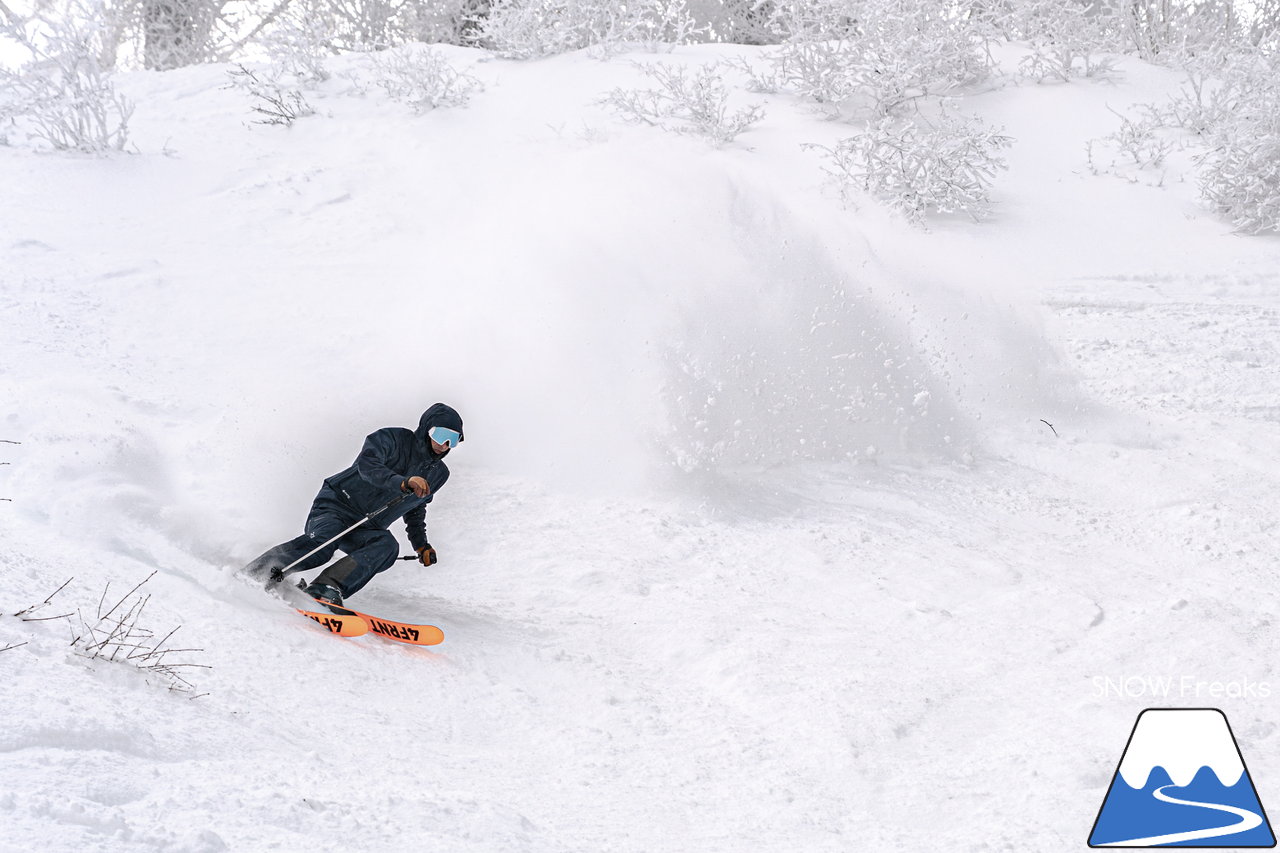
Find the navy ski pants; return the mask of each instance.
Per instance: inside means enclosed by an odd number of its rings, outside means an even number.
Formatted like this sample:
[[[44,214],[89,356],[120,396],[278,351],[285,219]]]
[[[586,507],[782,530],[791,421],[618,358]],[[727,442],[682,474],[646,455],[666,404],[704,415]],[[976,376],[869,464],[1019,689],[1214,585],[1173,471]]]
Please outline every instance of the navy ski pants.
[[[383,529],[372,528],[366,524],[353,530],[300,563],[293,569],[305,571],[325,565],[338,550],[344,552],[356,563],[342,578],[334,580],[345,598],[359,591],[378,573],[392,567],[399,552],[399,545],[393,534]],[[270,549],[246,566],[243,571],[252,576],[265,577],[273,569],[286,567],[302,556],[354,524],[360,517],[353,517],[341,508],[323,501],[316,501],[306,521],[304,534]]]

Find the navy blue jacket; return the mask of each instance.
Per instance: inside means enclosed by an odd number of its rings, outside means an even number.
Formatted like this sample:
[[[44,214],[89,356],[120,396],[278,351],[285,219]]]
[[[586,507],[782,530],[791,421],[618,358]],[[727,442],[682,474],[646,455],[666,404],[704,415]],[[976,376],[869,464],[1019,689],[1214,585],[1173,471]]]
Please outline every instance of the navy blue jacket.
[[[394,427],[383,428],[369,435],[352,466],[326,479],[315,500],[316,504],[349,517],[354,522],[393,501],[400,499],[398,503],[370,519],[367,526],[385,530],[397,518],[404,518],[410,543],[416,551],[426,545],[425,507],[449,478],[449,471],[443,460],[448,451],[438,455],[433,452],[428,435],[431,426],[444,426],[462,433],[462,419],[453,408],[437,402],[424,413],[416,430]],[[422,477],[429,484],[430,494],[423,499],[401,489],[403,483],[413,476]]]

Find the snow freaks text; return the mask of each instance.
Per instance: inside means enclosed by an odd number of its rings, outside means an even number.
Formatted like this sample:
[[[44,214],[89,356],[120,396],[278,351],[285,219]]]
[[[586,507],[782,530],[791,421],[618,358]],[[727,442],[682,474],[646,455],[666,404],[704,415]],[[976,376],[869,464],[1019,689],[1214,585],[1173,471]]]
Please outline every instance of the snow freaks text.
[[[1189,675],[1173,676],[1134,675],[1116,677],[1096,676],[1091,679],[1094,698],[1118,698],[1249,699],[1269,698],[1272,694],[1270,682],[1247,679],[1233,680],[1208,680]]]

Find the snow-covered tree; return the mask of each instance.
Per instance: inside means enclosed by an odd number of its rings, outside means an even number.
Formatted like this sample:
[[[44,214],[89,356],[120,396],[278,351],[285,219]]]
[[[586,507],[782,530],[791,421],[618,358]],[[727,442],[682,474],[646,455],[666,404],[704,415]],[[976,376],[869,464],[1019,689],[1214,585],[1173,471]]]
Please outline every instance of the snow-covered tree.
[[[1012,10],[1009,21],[1012,35],[1028,43],[1032,51],[1023,59],[1019,69],[1021,73],[1034,79],[1066,81],[1077,76],[1092,77],[1103,76],[1111,70],[1110,60],[1100,54],[1119,51],[1119,39],[1116,28],[1117,18],[1096,5],[1056,0],[1025,0]]]
[[[677,44],[691,40],[698,28],[685,0],[637,0],[623,4],[606,0],[493,0],[479,29],[479,41],[505,57],[528,59],[596,46],[608,47],[619,44],[635,43],[648,45]]]
[[[145,68],[163,70],[194,64],[208,59],[212,52],[211,35],[220,10],[213,0],[141,0],[143,27],[143,51]]]
[[[0,70],[0,124],[7,124],[55,149],[97,153],[122,150],[128,142],[128,122],[134,106],[116,91],[109,64],[103,58],[112,56],[112,29],[103,6],[91,0],[72,0],[56,11],[8,27],[9,36],[23,44],[28,60],[16,71]]]
[[[766,45],[779,43],[785,35],[779,27],[779,4],[774,0],[689,0],[689,8],[695,20],[706,27],[707,36],[711,41],[749,45]]]
[[[1247,36],[1251,44],[1258,47],[1268,47],[1273,48],[1280,47],[1280,0],[1257,0],[1253,5],[1252,14],[1248,16],[1247,29]]]

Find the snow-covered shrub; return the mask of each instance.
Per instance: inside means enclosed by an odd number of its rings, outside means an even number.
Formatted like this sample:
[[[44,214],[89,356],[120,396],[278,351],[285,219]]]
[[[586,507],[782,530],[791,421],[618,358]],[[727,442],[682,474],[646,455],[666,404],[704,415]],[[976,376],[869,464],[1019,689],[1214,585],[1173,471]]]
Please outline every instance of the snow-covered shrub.
[[[374,55],[371,60],[374,71],[374,82],[393,99],[407,104],[417,112],[424,112],[440,107],[460,106],[466,103],[474,92],[481,88],[481,82],[472,75],[455,70],[439,51],[422,45],[412,45]]]
[[[1100,140],[1127,158],[1139,169],[1160,167],[1169,153],[1173,150],[1174,144],[1160,135],[1163,126],[1156,111],[1146,107],[1136,119],[1116,112],[1121,122],[1118,130]],[[1092,165],[1092,142],[1090,148],[1090,157]]]
[[[1032,52],[1022,60],[1018,69],[1022,75],[1038,81],[1053,79],[1065,81],[1077,76],[1092,77],[1105,77],[1114,73],[1114,60],[1104,55],[1109,50],[1117,49],[1111,25],[1112,20],[1095,5],[1061,0],[1031,0],[1018,5],[1011,17],[1014,33],[1029,43]]]
[[[1142,58],[1152,62],[1177,61],[1176,57],[1200,53],[1245,37],[1247,26],[1241,14],[1241,5],[1231,0],[1104,0],[1098,0],[1109,20],[1113,22],[1125,50],[1135,52]]]
[[[1230,100],[1221,98],[1224,73],[1230,64],[1230,58],[1221,50],[1204,56],[1188,58],[1182,65],[1186,78],[1179,91],[1161,106],[1150,105],[1150,110],[1154,112],[1165,126],[1185,129],[1197,135],[1204,135],[1224,118],[1223,112]]]
[[[828,170],[836,179],[843,191],[863,191],[883,200],[917,224],[929,212],[949,213],[962,210],[977,221],[988,214],[991,204],[989,191],[997,172],[1008,166],[999,152],[1010,145],[1012,140],[976,117],[966,118],[945,112],[932,124],[886,116],[871,123],[865,132],[841,141],[834,148],[824,148],[831,166]]]
[[[261,39],[261,43],[277,74],[291,76],[302,84],[318,83],[327,80],[330,76],[325,64],[326,59],[337,53],[335,42],[338,26],[330,10],[321,2],[293,3],[280,15],[275,24]]]
[[[1202,196],[1229,218],[1238,229],[1247,233],[1280,232],[1280,136],[1274,132],[1270,135],[1254,138],[1237,136],[1214,150],[1201,177]]]
[[[1208,150],[1200,182],[1202,196],[1244,232],[1280,231],[1280,53],[1244,56],[1229,68],[1221,85],[1214,93],[1213,121],[1204,135]]]
[[[987,78],[992,66],[979,38],[957,6],[926,0],[818,0],[779,11],[781,26],[788,34],[786,42],[766,55],[771,72],[754,76],[756,87],[766,91],[789,91],[830,107],[834,112],[885,116],[912,99],[941,93]]]
[[[1201,196],[1233,222],[1239,230],[1251,233],[1280,230],[1280,50],[1256,50],[1248,47],[1219,45],[1214,49],[1181,58],[1188,78],[1178,93],[1163,104],[1143,105],[1144,117],[1136,121],[1122,116],[1122,128],[1108,139],[1133,157],[1140,166],[1145,158],[1157,166],[1171,145],[1156,136],[1161,129],[1186,131],[1188,143],[1202,148],[1200,182]]]
[[[638,90],[614,89],[603,102],[629,119],[675,131],[702,135],[721,145],[730,142],[764,116],[763,110],[757,105],[730,112],[728,105],[729,94],[715,64],[702,65],[691,77],[684,66],[659,63],[637,66],[659,84],[660,88]]]
[[[1247,27],[1240,14],[1240,5],[1230,0],[966,0],[963,4],[970,23],[987,37],[998,40],[1029,42],[1034,52],[1022,62],[1022,74],[1038,80],[1107,75],[1114,69],[1107,54],[1136,53],[1149,61],[1162,61],[1169,55],[1200,53],[1214,45],[1244,37]]]
[[[479,41],[507,58],[531,59],[596,46],[606,49],[628,44],[638,44],[652,47],[684,43],[693,36],[696,26],[684,0],[636,0],[624,4],[606,0],[494,0],[479,28]]]
[[[856,46],[842,40],[822,40],[789,41],[779,49],[765,55],[770,70],[762,73],[743,62],[742,68],[750,77],[753,90],[768,93],[787,91],[799,96],[836,109],[858,89],[857,66],[861,52]]]
[[[101,61],[105,48],[104,37],[107,31],[100,4],[73,2],[57,15],[39,21],[20,36],[30,58],[17,72],[0,68],[0,123],[10,124],[57,149],[96,153],[123,150],[128,142],[128,122],[134,106],[116,90],[110,70]]]
[[[1179,58],[1178,63],[1187,77],[1179,92],[1162,105],[1152,107],[1166,126],[1181,128],[1200,136],[1208,136],[1216,128],[1230,123],[1243,111],[1249,111],[1256,104],[1268,104],[1278,84],[1280,45],[1274,50],[1257,50],[1242,46],[1233,47],[1225,45],[1203,53]]]
[[[253,99],[251,110],[255,117],[252,123],[290,127],[297,119],[314,115],[314,111],[299,89],[282,86],[277,72],[273,72],[264,78],[240,64],[228,73],[232,80],[232,85],[248,93]]]

